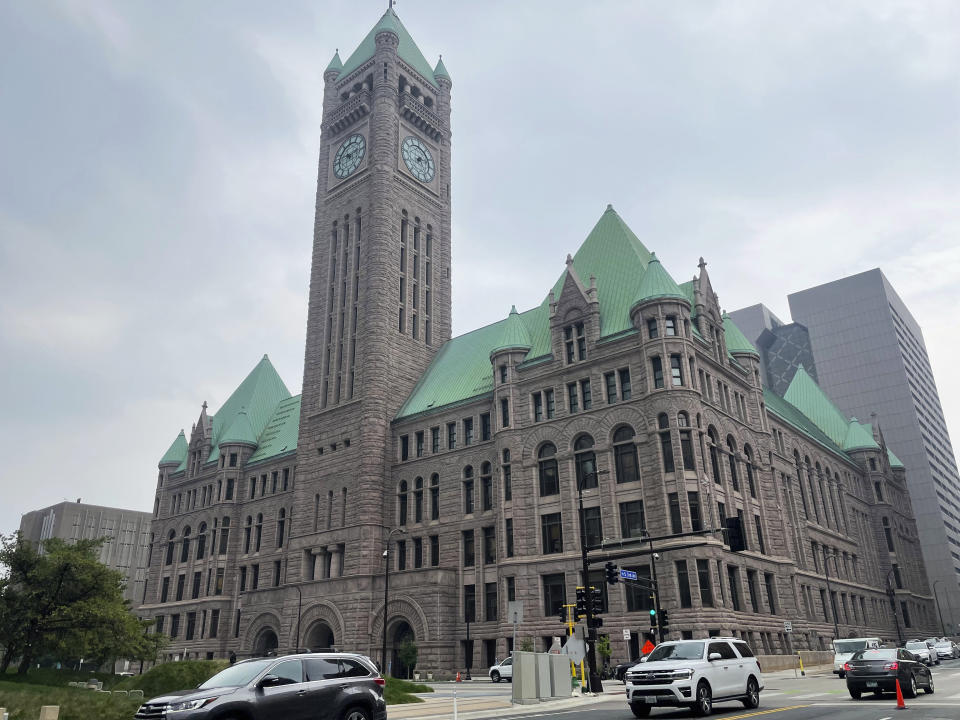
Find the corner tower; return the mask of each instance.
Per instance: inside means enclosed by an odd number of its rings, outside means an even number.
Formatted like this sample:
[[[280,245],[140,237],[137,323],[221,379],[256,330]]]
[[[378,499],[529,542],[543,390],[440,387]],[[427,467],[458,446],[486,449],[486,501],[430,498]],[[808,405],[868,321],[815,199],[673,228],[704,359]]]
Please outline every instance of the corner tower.
[[[379,567],[386,491],[394,449],[389,423],[451,331],[450,252],[450,77],[441,62],[435,69],[428,63],[391,7],[344,63],[337,53],[323,74],[325,82],[299,440],[296,529],[304,548],[316,547],[323,558],[334,553],[333,567],[342,564],[344,543],[351,547],[348,573],[368,574]],[[301,579],[315,579],[308,566],[300,574]]]

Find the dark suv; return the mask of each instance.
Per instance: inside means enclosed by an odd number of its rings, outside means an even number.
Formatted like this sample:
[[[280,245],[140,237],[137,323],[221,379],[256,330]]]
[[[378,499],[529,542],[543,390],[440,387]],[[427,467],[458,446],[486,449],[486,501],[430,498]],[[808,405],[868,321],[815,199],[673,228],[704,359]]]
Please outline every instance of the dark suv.
[[[305,720],[387,720],[386,707],[383,695],[384,680],[368,657],[346,653],[316,653],[252,659],[240,662],[225,669],[194,689],[173,692],[150,700],[141,706],[135,716],[137,720]]]

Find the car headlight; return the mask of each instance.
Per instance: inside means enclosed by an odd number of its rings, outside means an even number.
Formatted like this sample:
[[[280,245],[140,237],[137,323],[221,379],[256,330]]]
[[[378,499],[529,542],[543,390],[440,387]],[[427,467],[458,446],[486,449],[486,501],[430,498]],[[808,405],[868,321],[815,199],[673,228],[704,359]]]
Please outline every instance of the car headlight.
[[[684,669],[677,669],[673,671],[673,679],[678,680],[688,680],[694,675],[694,670],[690,668],[686,668]]]
[[[167,710],[169,712],[175,712],[193,710],[202,708],[216,700],[217,696],[204,698],[169,704]]]

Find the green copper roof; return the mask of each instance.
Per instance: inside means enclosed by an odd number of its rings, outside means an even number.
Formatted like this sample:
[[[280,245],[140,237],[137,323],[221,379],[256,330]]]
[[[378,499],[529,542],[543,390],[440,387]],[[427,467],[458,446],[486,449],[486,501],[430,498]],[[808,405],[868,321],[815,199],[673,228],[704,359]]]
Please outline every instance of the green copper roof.
[[[441,56],[433,72],[433,76],[437,79],[442,78],[451,79],[449,74],[444,64]]]
[[[343,64],[340,58],[338,50],[337,50],[334,55],[324,72],[324,73],[333,71],[339,73],[343,70]]]
[[[810,376],[801,365],[796,372],[784,396],[786,400],[814,422],[837,446],[842,447],[846,438],[848,429],[848,421],[824,392]]]
[[[676,298],[687,299],[686,295],[661,264],[655,253],[651,253],[650,259],[643,274],[636,297],[632,305],[657,298]]]
[[[858,422],[856,418],[852,418],[848,426],[848,430],[843,445],[843,449],[847,451],[867,449],[879,449],[879,446],[874,439],[871,432],[863,425]]]
[[[814,422],[786,400],[767,388],[763,388],[764,403],[768,411],[772,413],[804,434],[809,438],[831,452],[850,462],[851,460],[834,441],[823,432]]]
[[[274,456],[294,451],[297,447],[301,402],[301,395],[296,395],[281,401],[260,436],[257,449],[248,460],[248,464],[268,459]]]
[[[219,445],[232,444],[244,444],[257,445],[257,437],[249,421],[245,408],[242,408],[232,423],[219,441]]]
[[[733,321],[727,313],[723,313],[722,317],[728,353],[732,354],[741,353],[747,353],[755,355],[759,357],[758,351]]]
[[[340,77],[345,78],[374,56],[376,49],[375,36],[383,31],[388,30],[396,34],[399,39],[398,56],[435,87],[436,85],[433,70],[392,8],[389,8],[343,65]]]
[[[888,448],[887,451],[888,459],[892,467],[901,469],[905,467],[896,455]]]
[[[502,327],[502,333],[495,346],[491,349],[490,354],[506,350],[511,350],[518,349],[528,350],[532,347],[529,333],[523,322],[520,318],[515,306],[512,306],[508,317]]]
[[[184,431],[181,429],[180,433],[158,463],[159,465],[170,464],[180,464],[186,459],[188,451],[188,444],[186,440]]]

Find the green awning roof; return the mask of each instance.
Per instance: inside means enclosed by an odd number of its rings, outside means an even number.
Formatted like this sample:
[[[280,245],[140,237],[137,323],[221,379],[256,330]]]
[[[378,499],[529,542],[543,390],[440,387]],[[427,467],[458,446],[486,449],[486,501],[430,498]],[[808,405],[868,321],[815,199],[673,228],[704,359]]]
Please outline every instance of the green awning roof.
[[[505,322],[503,323],[501,336],[495,345],[490,351],[490,355],[506,350],[529,350],[532,346],[529,333],[526,328],[523,322],[520,318],[515,306],[512,306],[509,314]]]
[[[800,365],[783,397],[786,400],[814,422],[838,447],[842,447],[847,435],[849,422],[819,386]]]

